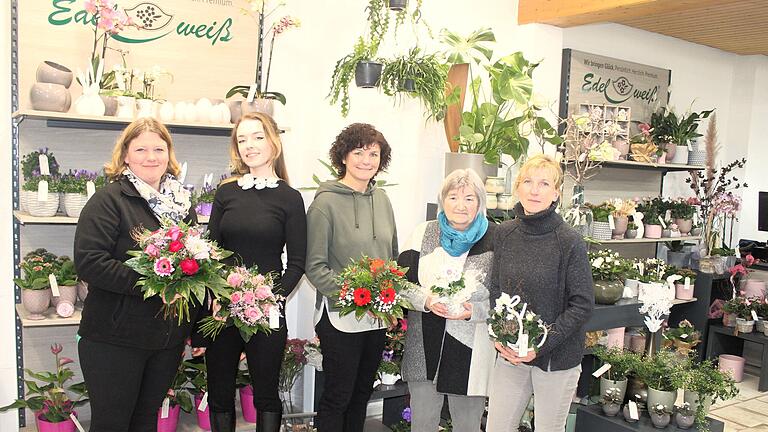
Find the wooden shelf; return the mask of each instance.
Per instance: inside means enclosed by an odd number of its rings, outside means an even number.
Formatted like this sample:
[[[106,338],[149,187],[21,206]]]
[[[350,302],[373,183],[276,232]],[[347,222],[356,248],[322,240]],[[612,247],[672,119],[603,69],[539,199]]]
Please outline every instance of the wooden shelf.
[[[648,163],[624,160],[618,160],[614,161],[602,161],[602,167],[611,168],[626,168],[633,169],[654,170],[666,172],[671,171],[679,171],[702,170],[706,168],[705,166],[681,164],[665,163],[667,164]],[[572,159],[564,162],[567,163],[573,163]]]
[[[70,326],[79,325],[82,312],[82,306],[78,304],[75,307],[75,312],[71,317],[63,318],[56,314],[55,308],[51,307],[44,313],[45,319],[38,320],[30,319],[29,316],[29,312],[20,304],[16,304],[16,310],[23,327],[41,327],[64,326]]]
[[[643,243],[657,243],[671,241],[689,241],[700,240],[703,236],[685,236],[683,237],[671,237],[655,239],[649,238],[620,239],[602,240],[593,240],[599,244],[620,244]]]
[[[14,217],[23,225],[45,224],[58,225],[74,225],[78,223],[78,218],[63,216],[65,215],[59,215],[51,217],[36,217],[17,210],[14,213]],[[209,216],[198,216],[198,222],[201,224],[207,224],[209,220]]]

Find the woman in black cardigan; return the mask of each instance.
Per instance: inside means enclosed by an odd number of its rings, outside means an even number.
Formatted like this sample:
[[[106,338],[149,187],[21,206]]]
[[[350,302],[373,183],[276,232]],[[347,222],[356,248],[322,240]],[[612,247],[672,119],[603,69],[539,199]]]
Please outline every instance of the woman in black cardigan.
[[[76,269],[80,278],[89,283],[89,294],[86,298],[79,329],[79,356],[92,411],[91,432],[126,431],[134,432],[155,431],[158,411],[180,363],[186,339],[191,335],[192,322],[178,324],[176,318],[164,319],[161,312],[164,301],[173,302],[156,296],[144,300],[140,288],[135,285],[140,276],[123,263],[129,258],[125,251],[139,249],[131,234],[136,228],[157,229],[162,218],[196,224],[196,215],[190,207],[190,195],[175,178],[179,171],[170,134],[162,124],[152,118],[142,118],[128,125],[116,142],[110,162],[104,168],[112,182],[93,195],[81,213],[75,235],[74,254]],[[195,317],[200,307],[190,302],[190,316]]]
[[[238,177],[221,185],[216,192],[209,224],[210,236],[223,248],[234,252],[233,260],[247,267],[257,265],[260,273],[275,272],[276,294],[288,297],[297,285],[304,272],[306,249],[306,219],[303,200],[299,192],[289,186],[279,133],[275,121],[263,113],[247,113],[234,125],[230,147],[231,164]],[[234,403],[235,381],[240,354],[245,350],[254,393],[254,404],[257,411],[257,432],[278,432],[280,425],[282,406],[278,391],[280,369],[287,337],[286,319],[281,316],[279,329],[275,329],[269,334],[257,333],[245,344],[236,327],[228,327],[210,343],[206,352],[211,427],[214,432],[235,431],[235,408]],[[287,265],[284,269],[281,257],[284,246],[287,251]]]

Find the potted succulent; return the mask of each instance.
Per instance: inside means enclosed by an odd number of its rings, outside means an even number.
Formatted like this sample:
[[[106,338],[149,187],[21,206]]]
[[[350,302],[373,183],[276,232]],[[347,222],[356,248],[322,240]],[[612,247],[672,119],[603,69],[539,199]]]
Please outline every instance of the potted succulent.
[[[71,358],[60,356],[63,349],[62,345],[55,343],[49,348],[55,359],[55,372],[33,372],[28,369],[24,370],[30,379],[26,380],[27,393],[24,398],[17,399],[14,403],[0,408],[0,413],[11,409],[28,408],[34,412],[38,430],[42,432],[53,432],[66,430],[75,431],[75,424],[70,416],[76,415],[75,408],[87,402],[87,392],[84,382],[78,382],[69,385],[65,384],[74,377],[75,373],[67,366],[74,362]]]
[[[592,237],[597,240],[609,240],[612,236],[612,230],[609,221],[609,217],[616,209],[608,202],[597,205],[587,204],[593,214]]]
[[[180,362],[177,372],[168,391],[161,407],[158,411],[157,428],[157,432],[175,432],[177,428],[180,412],[182,410],[190,414],[194,408],[193,402],[188,390],[188,378],[184,371],[186,367],[184,363]]]
[[[21,288],[21,298],[23,307],[29,313],[28,319],[39,320],[46,318],[42,314],[46,312],[50,304],[52,294],[50,284],[49,275],[55,274],[56,256],[43,248],[39,248],[26,254],[19,266],[23,273],[22,278],[14,278],[14,282]]]
[[[627,377],[630,372],[640,360],[640,356],[633,352],[619,348],[608,348],[598,345],[593,349],[593,355],[597,358],[604,364],[610,364],[611,368],[600,377],[600,393],[604,396],[609,388],[619,389],[620,400],[623,401],[626,392],[628,380]]]
[[[65,212],[69,217],[79,217],[80,212],[89,199],[87,183],[92,181],[94,185],[94,190],[104,186],[106,182],[106,177],[97,175],[98,173],[85,170],[78,170],[74,171],[70,170],[67,174],[62,175],[59,180],[59,189],[63,195],[62,201]]]
[[[603,393],[601,402],[602,404],[602,409],[605,415],[608,416],[613,417],[617,415],[621,408],[621,404],[623,400],[623,392],[619,388],[615,388],[611,387],[613,388],[609,388]]]
[[[400,370],[400,365],[394,358],[394,351],[392,350],[385,349],[382,354],[382,359],[377,370],[379,378],[384,385],[394,385],[400,377],[399,378]]]
[[[380,41],[376,38],[366,41],[363,37],[359,37],[353,48],[353,52],[344,56],[336,62],[332,76],[331,88],[328,95],[331,104],[340,103],[342,116],[346,116],[349,112],[349,86],[353,77],[358,87],[369,88],[377,86],[383,69],[383,62],[376,58]]]
[[[437,54],[427,54],[417,47],[413,47],[406,55],[386,60],[379,81],[379,85],[384,93],[389,96],[402,96],[420,98],[428,119],[433,118],[439,121],[444,118],[446,107],[446,94],[445,90],[448,66],[438,59]]]
[[[197,418],[198,427],[204,430],[211,430],[209,411],[207,404],[207,368],[203,358],[200,362],[194,360],[184,361],[183,365],[185,369],[186,378],[194,398],[194,408]],[[205,405],[202,404],[205,399]]]
[[[649,412],[651,419],[652,423],[654,427],[662,429],[667,427],[671,420],[671,412],[667,405],[659,403],[649,405]]]
[[[53,296],[51,302],[56,309],[57,314],[64,318],[72,316],[74,312],[74,308],[77,298],[77,287],[78,279],[75,270],[74,262],[68,256],[59,256],[54,265],[54,274],[56,278],[58,287],[58,296]]]
[[[667,159],[675,163],[687,164],[687,158],[690,141],[701,136],[697,131],[700,120],[707,118],[715,110],[707,110],[699,113],[695,112],[688,113],[687,115],[678,117],[672,110],[666,107],[662,107],[651,115],[651,124],[653,140],[661,149],[667,153]],[[681,151],[680,156],[677,156],[677,150]]]
[[[663,340],[663,347],[673,349],[678,353],[686,357],[692,354],[694,349],[701,341],[701,335],[688,320],[684,320],[679,323],[677,328],[668,328],[662,332]]]
[[[675,273],[681,277],[675,284],[675,298],[680,299],[692,299],[693,297],[695,282],[697,275],[696,271],[686,268],[682,268]]]
[[[614,304],[622,297],[624,286],[623,281],[625,268],[622,264],[622,260],[619,254],[609,249],[603,249],[592,252],[589,252],[589,257],[594,284],[593,285],[595,298],[595,302],[599,304]]]
[[[695,418],[695,411],[688,402],[684,402],[681,406],[675,408],[675,413],[674,417],[676,426],[681,429],[688,429],[694,424]]]
[[[629,217],[635,213],[636,209],[636,204],[634,200],[628,200],[617,198],[615,198],[608,201],[613,209],[611,212],[614,222],[614,226],[612,229],[612,239],[623,239],[627,230],[628,230]]]
[[[705,419],[710,407],[714,402],[728,400],[737,396],[739,391],[732,376],[727,372],[720,371],[716,365],[710,360],[705,360],[691,368],[687,374],[687,381],[684,385],[685,390],[684,395],[684,401],[690,405],[695,411],[695,418],[697,427],[699,431],[707,431],[708,421]]]

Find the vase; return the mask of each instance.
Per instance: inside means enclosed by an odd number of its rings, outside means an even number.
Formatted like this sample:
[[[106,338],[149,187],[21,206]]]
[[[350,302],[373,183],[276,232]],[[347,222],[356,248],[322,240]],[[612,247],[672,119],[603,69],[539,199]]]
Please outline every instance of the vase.
[[[457,169],[472,169],[480,178],[484,184],[489,176],[498,176],[498,167],[485,162],[484,155],[472,153],[463,153],[445,152],[444,171],[444,175],[446,176]]]
[[[128,119],[133,119],[135,115],[136,105],[136,99],[131,96],[117,96],[117,109],[115,115],[117,118]]]
[[[754,320],[749,320],[740,318],[736,318],[736,328],[739,333],[751,333],[754,329],[754,324],[755,324]]]
[[[30,102],[33,109],[43,111],[67,112],[71,105],[71,96],[69,90],[64,86],[60,84],[50,83],[34,83],[30,90]]]
[[[612,236],[612,231],[609,222],[598,221],[594,221],[592,225],[592,237],[597,240],[610,240]]]
[[[51,300],[51,288],[46,288],[41,290],[23,289],[21,291],[21,298],[23,307],[28,313],[28,318],[34,320],[41,320],[45,318],[44,313],[48,310]]]
[[[693,221],[689,219],[676,218],[675,221],[682,236],[689,236],[692,229]]]
[[[585,205],[584,187],[580,185],[574,185],[572,190],[571,207],[567,210],[563,216],[563,219],[570,225],[583,237],[590,236],[592,233],[592,227],[594,219],[593,213],[589,207]]]
[[[76,193],[63,193],[63,202],[64,210],[67,216],[78,218],[81,212],[88,200],[88,196],[86,194]]]
[[[718,359],[718,369],[722,372],[727,372],[731,374],[735,382],[739,383],[743,380],[743,376],[745,363],[745,359],[743,357],[729,354],[721,354]]]
[[[105,106],[105,110],[104,115],[107,116],[115,116],[117,111],[118,104],[116,96],[112,96],[100,95],[100,97]]]
[[[690,259],[691,254],[687,252],[682,252],[667,250],[667,254],[666,261],[668,265],[673,266],[680,268],[688,267]]]
[[[649,387],[648,390],[647,403],[647,407],[649,408],[659,404],[661,404],[671,410],[674,405],[677,398],[677,390],[669,391],[665,391],[659,390]]]
[[[675,149],[674,154],[670,161],[670,163],[686,165],[688,164],[688,158],[689,150],[687,145],[675,145],[670,147]]]
[[[684,402],[687,402],[694,411],[698,408],[699,403],[703,403],[704,411],[705,415],[708,414],[712,403],[712,396],[705,396],[702,400],[697,392],[689,390],[684,390]]]
[[[400,377],[400,375],[385,373],[381,373],[380,376],[380,380],[383,385],[393,385],[397,382]]]
[[[36,72],[36,81],[39,83],[48,83],[61,85],[68,89],[73,81],[74,74],[70,69],[60,64],[50,61],[44,61],[38,65]]]
[[[56,215],[59,207],[59,193],[47,193],[47,200],[43,201],[38,200],[38,192],[33,192],[27,195],[28,199],[27,205],[29,214],[36,217],[50,217]]]
[[[635,419],[631,418],[630,413],[629,404],[625,404],[623,410],[623,414],[624,420],[630,423],[634,423],[638,421],[638,419]],[[639,414],[638,412],[638,416],[639,418]]]
[[[103,116],[106,109],[105,105],[98,93],[83,93],[74,103],[74,111],[78,114],[86,116]]]
[[[157,432],[175,432],[177,428],[179,418],[180,410],[180,405],[176,404],[169,407],[168,413],[168,417],[162,419],[162,408],[158,410],[157,419]]]
[[[250,384],[239,388],[240,402],[242,412],[244,420],[249,423],[256,423],[257,416],[257,412],[254,405],[253,400],[253,390]]]
[[[761,300],[765,298],[766,288],[766,283],[764,280],[752,279],[747,279],[742,282],[740,288],[743,294],[742,295],[747,298],[752,297],[756,297]]]
[[[199,410],[203,395],[195,394],[194,399],[194,410],[196,414],[198,427],[206,431],[211,431],[209,407],[207,404],[204,410]]]
[[[372,88],[378,86],[383,66],[381,63],[369,61],[359,61],[355,68],[355,82],[358,87],[365,88]]]
[[[619,412],[621,408],[619,404],[613,403],[603,403],[602,406],[603,413],[607,416],[611,417],[615,417]]]
[[[626,377],[621,380],[611,380],[604,377],[600,377],[600,395],[601,397],[605,395],[607,390],[613,388],[617,388],[620,392],[622,401],[627,391],[628,381]]]
[[[611,236],[612,239],[623,239],[627,230],[628,222],[628,216],[618,216],[614,218],[614,228],[612,229]]]
[[[687,289],[684,283],[675,283],[675,298],[683,300],[689,300],[693,298],[694,286],[693,280]]]
[[[595,280],[593,284],[594,297],[597,304],[610,305],[615,304],[622,296],[624,289],[623,281],[617,281]]]
[[[652,224],[644,223],[644,237],[647,238],[656,239],[661,238],[662,234],[662,229],[661,225],[656,224]]]
[[[76,424],[69,418],[65,420],[58,422],[50,422],[46,420],[43,414],[37,414],[36,417],[36,421],[38,432],[77,432]]]
[[[670,414],[666,413],[662,414],[658,414],[651,412],[650,415],[653,426],[660,429],[666,428],[669,424],[671,420]]]
[[[693,426],[695,419],[694,415],[685,416],[678,412],[675,415],[675,423],[677,427],[684,430],[689,429]]]
[[[79,280],[77,286],[77,295],[78,299],[82,302],[84,302],[88,294],[88,283],[82,280]]]
[[[725,327],[735,327],[736,325],[736,314],[734,313],[727,313],[723,312],[723,318],[722,322]]]
[[[135,101],[137,106],[136,118],[151,117],[156,117],[156,113],[154,111],[155,106],[153,99],[139,99]]]
[[[51,305],[55,307],[61,302],[64,301],[74,304],[77,299],[77,286],[75,285],[67,286],[63,285],[59,285],[59,296],[51,296]]]
[[[607,329],[607,338],[606,347],[611,348],[615,347],[618,348],[624,348],[624,343],[625,327],[619,327],[617,328]]]
[[[195,206],[195,211],[198,215],[199,216],[210,216],[210,215],[212,211],[212,203],[208,203],[203,202],[199,203]]]
[[[625,238],[630,239],[634,239],[636,238],[638,233],[637,229],[627,229],[626,233],[625,234]]]

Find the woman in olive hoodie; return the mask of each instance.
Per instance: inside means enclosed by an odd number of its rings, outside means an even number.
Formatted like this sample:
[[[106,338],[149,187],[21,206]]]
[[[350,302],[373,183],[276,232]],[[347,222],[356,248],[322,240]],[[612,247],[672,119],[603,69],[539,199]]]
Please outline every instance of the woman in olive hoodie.
[[[365,256],[388,260],[398,256],[397,236],[393,211],[387,195],[375,186],[374,177],[390,163],[390,148],[384,136],[371,125],[356,123],[345,128],[337,137],[330,151],[331,160],[339,175],[339,180],[324,182],[319,188],[307,214],[308,237],[306,275],[317,291],[315,314],[316,331],[321,341],[325,382],[318,408],[317,422],[318,432],[358,432],[363,430],[367,404],[373,389],[373,383],[385,342],[385,327],[381,322],[366,315],[358,321],[353,314],[340,317],[333,296],[340,288],[334,281],[335,276],[354,259]]]

